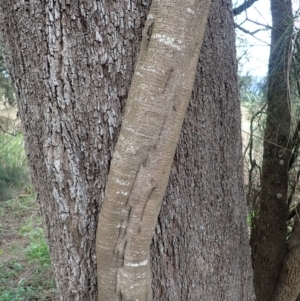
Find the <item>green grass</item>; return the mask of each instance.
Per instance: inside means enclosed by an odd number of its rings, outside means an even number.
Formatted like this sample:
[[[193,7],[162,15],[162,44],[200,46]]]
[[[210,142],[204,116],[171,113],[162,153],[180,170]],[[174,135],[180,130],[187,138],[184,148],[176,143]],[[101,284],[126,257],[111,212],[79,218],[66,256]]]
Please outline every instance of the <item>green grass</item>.
[[[31,218],[27,221],[30,223],[26,223],[20,230],[20,233],[24,235],[29,237],[30,242],[26,249],[25,248],[25,253],[29,261],[29,263],[36,262],[40,264],[45,267],[48,267],[51,263],[48,246],[45,240],[44,234],[44,230],[40,226],[36,227],[37,221],[39,226],[42,223],[38,221],[41,219],[39,217],[34,223],[31,216]]]
[[[54,301],[59,299],[55,284],[51,262],[48,247],[46,242],[42,225],[42,220],[39,215],[36,197],[32,191],[28,178],[22,136],[11,137],[0,135],[0,301],[26,301],[43,300]]]
[[[44,235],[41,218],[38,215],[35,197],[33,194],[25,198],[15,199],[0,203],[0,220],[5,219],[3,223],[11,224],[9,231],[4,231],[0,234],[5,240],[10,242],[6,247],[1,249],[0,260],[0,301],[12,301],[49,300],[56,300],[57,295],[48,247]]]

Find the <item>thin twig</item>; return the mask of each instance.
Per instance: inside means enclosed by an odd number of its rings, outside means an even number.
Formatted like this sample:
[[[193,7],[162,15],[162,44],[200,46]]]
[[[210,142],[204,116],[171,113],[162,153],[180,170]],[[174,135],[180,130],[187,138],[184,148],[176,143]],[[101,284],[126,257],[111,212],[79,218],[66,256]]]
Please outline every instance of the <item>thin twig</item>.
[[[285,147],[278,145],[277,144],[267,140],[259,136],[255,135],[252,136],[254,137],[264,141],[265,142],[269,143],[283,149],[291,151],[292,150],[288,149]],[[251,135],[249,132],[242,130],[242,132],[247,133],[245,134]]]
[[[235,27],[239,29],[245,33],[250,35],[257,40],[267,45],[269,45],[268,43],[256,37],[255,34],[256,33],[260,31],[268,30],[266,29],[259,29],[252,32],[251,32],[246,29],[235,23]]]

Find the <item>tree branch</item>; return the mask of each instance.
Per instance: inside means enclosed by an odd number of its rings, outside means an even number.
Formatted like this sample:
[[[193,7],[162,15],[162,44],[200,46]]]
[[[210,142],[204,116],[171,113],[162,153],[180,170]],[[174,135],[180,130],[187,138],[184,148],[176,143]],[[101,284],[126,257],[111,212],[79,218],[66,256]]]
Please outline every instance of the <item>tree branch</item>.
[[[235,17],[236,16],[240,14],[244,11],[251,7],[256,1],[259,1],[257,0],[247,0],[249,1],[245,1],[244,3],[237,7],[233,9],[233,13]]]

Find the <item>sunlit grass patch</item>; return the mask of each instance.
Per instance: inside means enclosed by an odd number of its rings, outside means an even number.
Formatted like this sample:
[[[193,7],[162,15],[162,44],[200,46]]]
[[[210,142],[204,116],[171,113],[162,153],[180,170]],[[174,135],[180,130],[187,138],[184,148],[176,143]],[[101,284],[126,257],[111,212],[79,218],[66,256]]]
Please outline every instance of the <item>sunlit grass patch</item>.
[[[20,228],[20,232],[24,235],[29,237],[30,243],[25,249],[25,253],[29,261],[29,263],[33,262],[37,262],[42,265],[46,267],[51,263],[48,246],[45,240],[43,227],[42,229],[41,224],[41,218],[37,218],[34,223],[31,216],[26,222],[25,225]]]

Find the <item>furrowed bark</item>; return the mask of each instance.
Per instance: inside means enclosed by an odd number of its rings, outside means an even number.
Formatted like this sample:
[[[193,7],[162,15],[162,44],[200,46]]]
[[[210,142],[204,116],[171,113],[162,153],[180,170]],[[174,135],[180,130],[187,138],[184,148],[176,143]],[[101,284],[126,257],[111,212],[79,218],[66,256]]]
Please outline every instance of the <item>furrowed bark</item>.
[[[289,80],[289,72],[291,56],[292,21],[292,12],[291,1],[279,0],[271,0],[271,9],[273,22],[272,26],[268,81],[268,92],[267,99],[268,103],[263,156],[261,188],[259,209],[253,221],[253,225],[251,237],[252,257],[254,272],[254,285],[257,298],[258,301],[273,301],[286,254],[286,240],[287,230],[286,223],[288,215],[288,174],[289,162],[291,157],[290,146],[290,132],[291,120]]]
[[[184,2],[177,0],[172,2],[162,1],[151,9],[143,36],[143,48],[136,66],[127,104],[124,119],[112,161],[106,188],[105,198],[99,218],[96,243],[98,274],[98,300],[152,300],[149,258],[149,249],[162,201],[168,181],[169,173],[185,113],[190,97],[210,3],[209,1],[188,1]]]
[[[124,108],[141,40],[142,30],[149,7],[148,1],[74,0],[46,1],[0,0],[0,13],[1,41],[6,57],[6,62],[16,90],[20,117],[23,125],[27,156],[32,180],[40,207],[47,239],[55,272],[55,277],[61,300],[68,301],[97,300],[95,241],[98,213],[101,208],[110,161],[120,128]]]
[[[243,165],[240,104],[237,80],[237,67],[235,43],[235,33],[231,2],[230,0],[216,0],[211,3],[209,16],[199,58],[194,88],[185,118],[176,152],[174,157],[168,186],[156,227],[151,249],[151,261],[153,301],[247,301],[254,300],[248,231],[246,220],[247,209],[243,185]]]

